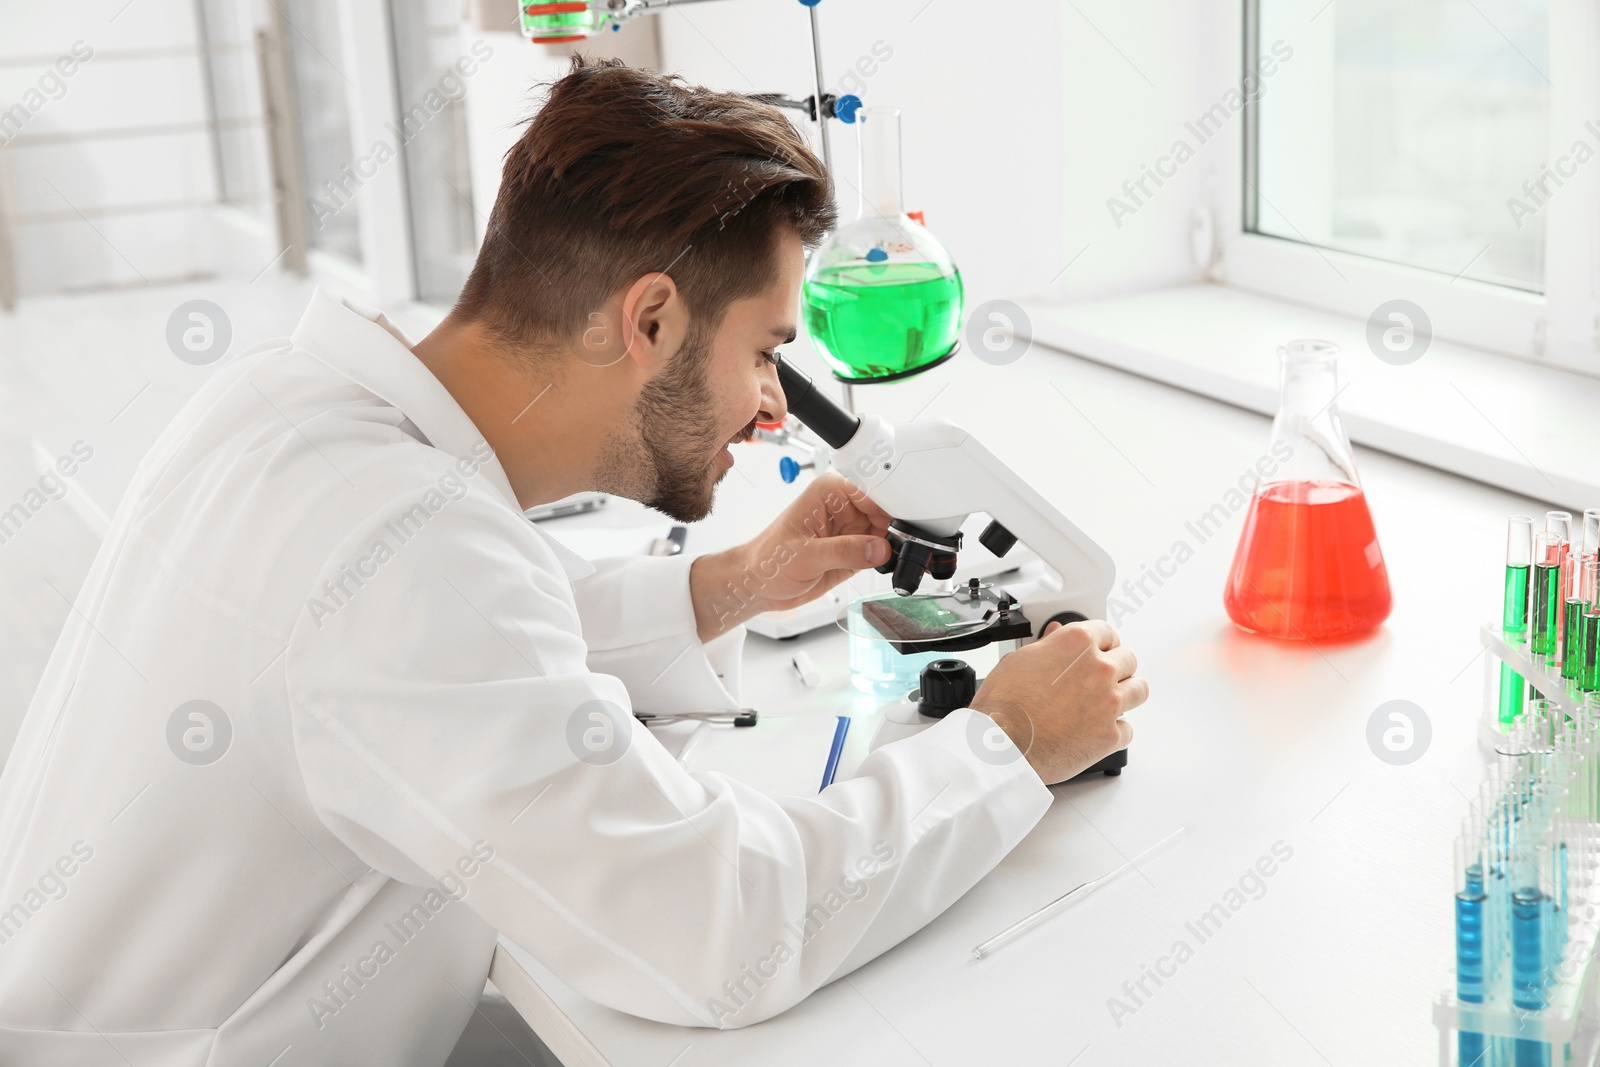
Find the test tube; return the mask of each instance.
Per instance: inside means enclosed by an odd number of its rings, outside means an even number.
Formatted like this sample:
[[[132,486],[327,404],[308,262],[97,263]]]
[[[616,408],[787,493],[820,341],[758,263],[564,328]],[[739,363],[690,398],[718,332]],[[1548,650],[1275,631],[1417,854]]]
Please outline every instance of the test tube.
[[[1579,631],[1572,640],[1575,654],[1582,662],[1574,677],[1580,691],[1593,693],[1600,690],[1600,559],[1589,559],[1584,561],[1585,583],[1593,593],[1578,620]]]
[[[1487,986],[1485,951],[1485,914],[1488,898],[1485,892],[1484,877],[1483,835],[1475,820],[1469,817],[1456,844],[1456,881],[1455,914],[1456,922],[1457,996],[1464,1003],[1483,1003]],[[1485,1054],[1485,1038],[1483,1033],[1461,1030],[1458,1035],[1458,1062],[1463,1065],[1483,1063]]]
[[[1572,566],[1572,514],[1564,511],[1548,511],[1546,515],[1546,532],[1553,534],[1559,539],[1558,563],[1560,567],[1559,588],[1564,596]],[[1558,661],[1563,654],[1564,617],[1558,610],[1556,625],[1556,639],[1555,656]]]
[[[1585,510],[1583,517],[1583,539],[1580,547],[1577,566],[1582,570],[1588,561],[1600,558],[1600,508]],[[1593,602],[1600,593],[1593,584],[1589,583],[1581,594]]]
[[[1533,540],[1533,570],[1530,601],[1530,647],[1535,659],[1553,660],[1558,654],[1558,628],[1560,621],[1561,565],[1565,544],[1558,535],[1548,531],[1535,533]]]
[[[1581,677],[1583,660],[1584,640],[1580,626],[1580,621],[1586,609],[1592,606],[1589,598],[1584,595],[1585,579],[1585,568],[1578,565],[1586,561],[1569,557],[1569,564],[1563,571],[1562,625],[1558,637],[1560,641],[1560,672],[1563,678],[1575,680]]]
[[[1527,640],[1529,624],[1528,609],[1532,552],[1532,518],[1528,516],[1512,516],[1508,523],[1506,562],[1502,610],[1502,627],[1507,641],[1519,643]],[[1523,678],[1507,664],[1502,663],[1500,678],[1499,722],[1504,726],[1514,722],[1523,710],[1526,688]]]
[[[1525,1011],[1538,1011],[1546,1006],[1545,962],[1546,908],[1547,899],[1540,884],[1539,873],[1542,857],[1537,846],[1521,848],[1514,864],[1516,870],[1511,897],[1511,999],[1514,1006]],[[1515,1043],[1516,1067],[1549,1067],[1549,1046],[1545,1043],[1519,1039]]]

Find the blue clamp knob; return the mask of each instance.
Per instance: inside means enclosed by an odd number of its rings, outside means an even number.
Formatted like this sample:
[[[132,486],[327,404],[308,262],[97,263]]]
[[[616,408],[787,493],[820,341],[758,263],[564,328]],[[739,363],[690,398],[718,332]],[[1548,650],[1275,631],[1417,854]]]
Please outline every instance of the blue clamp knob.
[[[845,94],[838,97],[834,103],[834,114],[841,121],[847,124],[853,124],[856,120],[856,113],[863,105],[862,101],[856,94]]]
[[[820,0],[798,0],[802,5],[808,7],[816,7],[820,2]]]
[[[779,470],[780,476],[784,483],[791,484],[795,482],[801,473],[802,467],[794,458],[787,456],[782,456],[779,462]]]

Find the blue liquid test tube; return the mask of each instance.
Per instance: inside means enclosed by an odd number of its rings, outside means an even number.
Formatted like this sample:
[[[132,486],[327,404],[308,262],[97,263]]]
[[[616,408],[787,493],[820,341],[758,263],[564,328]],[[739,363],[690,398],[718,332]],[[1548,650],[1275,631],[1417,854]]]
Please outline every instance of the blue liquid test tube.
[[[1515,1006],[1526,1011],[1538,1011],[1546,1007],[1546,993],[1544,959],[1545,897],[1536,884],[1523,884],[1512,893],[1512,1001]],[[1515,1042],[1515,1067],[1550,1067],[1549,1043],[1518,1038]]]
[[[1481,833],[1475,833],[1471,819],[1457,843],[1457,890],[1455,907],[1457,972],[1457,997],[1464,1003],[1483,1003],[1486,986],[1484,924],[1487,897],[1484,891],[1484,881]],[[1484,1034],[1462,1029],[1458,1035],[1458,1064],[1485,1067],[1486,1044]]]

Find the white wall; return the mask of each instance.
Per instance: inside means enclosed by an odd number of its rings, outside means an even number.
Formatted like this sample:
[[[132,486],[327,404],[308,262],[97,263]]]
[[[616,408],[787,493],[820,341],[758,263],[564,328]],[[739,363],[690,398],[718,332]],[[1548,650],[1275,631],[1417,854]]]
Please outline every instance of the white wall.
[[[468,47],[480,41],[493,50],[491,59],[484,61],[465,98],[468,114],[473,199],[480,245],[488,216],[498,190],[504,156],[521,134],[524,121],[535,113],[543,95],[539,85],[559,78],[567,71],[573,52],[618,57],[635,66],[659,68],[658,17],[635,18],[619,30],[573,45],[535,45],[515,31],[489,32],[469,28],[464,31],[463,44]],[[478,0],[485,9],[507,11],[514,17],[514,3]]]
[[[210,271],[209,212],[216,195],[211,143],[192,0],[76,0],[72,3],[23,3],[9,0],[0,27],[0,232],[8,235],[19,296],[190,278]],[[64,77],[55,63],[77,51],[92,56]]]
[[[928,225],[951,250],[966,279],[969,307],[992,297],[1044,296],[1070,299],[1137,290],[1200,277],[1189,253],[1188,222],[1205,189],[1206,155],[1198,156],[1117,228],[1105,202],[1166,150],[1201,106],[1207,0],[1030,0],[977,4],[946,0],[827,0],[818,7],[828,88],[840,92],[840,78],[860,61],[890,48],[893,55],[860,81],[864,101],[903,108],[906,205],[924,208]],[[664,68],[703,84],[739,91],[779,91],[803,97],[812,79],[806,8],[792,0],[729,0],[669,10],[657,16]],[[853,127],[832,124],[844,217],[854,217],[856,170]]]

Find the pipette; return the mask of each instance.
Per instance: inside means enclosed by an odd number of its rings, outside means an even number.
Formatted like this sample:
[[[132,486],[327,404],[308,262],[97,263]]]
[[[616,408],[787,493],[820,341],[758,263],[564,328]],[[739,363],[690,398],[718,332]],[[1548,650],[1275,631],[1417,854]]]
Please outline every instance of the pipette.
[[[1106,883],[1182,834],[1189,828],[1184,825],[1140,853],[1107,873],[1085,882],[973,949],[973,959],[980,960],[1044,921],[1101,885]]]

